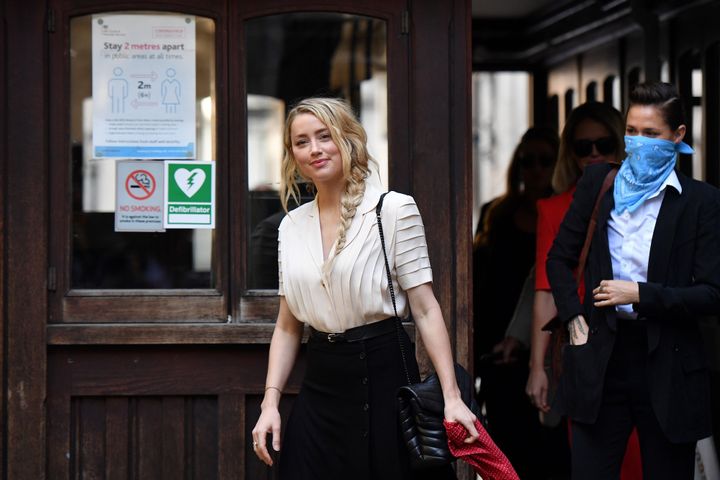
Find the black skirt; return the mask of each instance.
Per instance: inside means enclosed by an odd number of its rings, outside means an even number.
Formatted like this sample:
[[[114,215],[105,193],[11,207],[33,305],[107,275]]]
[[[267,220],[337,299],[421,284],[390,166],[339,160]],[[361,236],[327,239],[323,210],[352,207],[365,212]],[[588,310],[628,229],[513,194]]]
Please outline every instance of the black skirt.
[[[307,347],[307,364],[305,377],[284,432],[279,462],[280,480],[386,480],[456,479],[452,466],[421,472],[410,470],[406,449],[399,429],[396,394],[398,387],[407,383],[400,352],[397,333],[393,332],[366,340],[349,343],[331,343],[310,337]],[[406,333],[401,331],[412,381],[417,382],[419,378],[413,347]]]

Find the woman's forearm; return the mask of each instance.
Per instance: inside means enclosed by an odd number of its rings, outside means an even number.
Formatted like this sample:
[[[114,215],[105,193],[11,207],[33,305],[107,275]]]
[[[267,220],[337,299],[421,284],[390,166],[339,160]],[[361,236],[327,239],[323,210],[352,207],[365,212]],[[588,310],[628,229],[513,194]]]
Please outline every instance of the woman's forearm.
[[[425,315],[421,315],[421,319],[418,322],[418,317],[414,317],[415,322],[430,359],[440,380],[443,392],[443,396],[447,399],[460,397],[460,392],[457,385],[455,375],[453,358],[449,338],[439,305],[437,307],[428,311]]]
[[[265,392],[262,407],[277,407],[279,403],[281,394],[294,365],[299,349],[302,337],[303,324],[294,318],[287,305],[285,299],[281,296],[280,308],[269,351],[268,371],[266,379]]]
[[[479,434],[474,424],[476,418],[462,399],[455,375],[454,365],[448,333],[440,307],[435,297],[430,282],[406,291],[415,322],[437,374],[441,384],[444,403],[444,416],[447,421],[461,423],[468,432],[465,442],[471,443],[477,440]]]
[[[424,284],[407,291],[413,318],[429,357],[436,371],[443,390],[443,395],[446,400],[460,397],[460,393],[455,379],[454,364],[449,338],[440,307],[435,297],[430,284]]]
[[[537,290],[535,294],[533,308],[533,317],[531,335],[530,369],[540,369],[544,368],[544,364],[545,354],[550,341],[550,335],[541,329],[553,318],[557,315],[557,310],[551,292],[546,290]]]

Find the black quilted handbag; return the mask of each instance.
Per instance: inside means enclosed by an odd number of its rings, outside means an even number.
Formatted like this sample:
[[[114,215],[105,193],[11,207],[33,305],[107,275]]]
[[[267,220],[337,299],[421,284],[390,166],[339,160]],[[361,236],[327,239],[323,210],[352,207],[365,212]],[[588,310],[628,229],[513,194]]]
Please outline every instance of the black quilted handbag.
[[[411,466],[416,469],[432,468],[448,464],[454,460],[448,446],[448,440],[443,423],[444,413],[444,400],[439,379],[436,373],[431,374],[423,382],[412,384],[410,380],[403,343],[400,337],[402,326],[396,310],[394,290],[385,246],[380,213],[385,194],[383,193],[376,208],[377,223],[384,256],[389,288],[394,309],[399,343],[402,359],[408,385],[400,387],[398,391],[399,420],[405,443],[408,449]],[[460,365],[455,363],[455,374],[463,401],[477,417],[481,419],[480,410],[474,399],[474,381],[468,372]]]
[[[443,424],[444,412],[444,402],[440,383],[437,376],[434,372],[421,382],[400,387],[398,391],[399,413],[400,424],[405,442],[409,450],[411,466],[418,469],[441,466],[449,463],[454,460],[449,450],[445,428]],[[477,417],[481,418],[479,407],[474,400],[472,379],[470,375],[463,367],[455,363],[455,374],[461,394],[463,400]]]

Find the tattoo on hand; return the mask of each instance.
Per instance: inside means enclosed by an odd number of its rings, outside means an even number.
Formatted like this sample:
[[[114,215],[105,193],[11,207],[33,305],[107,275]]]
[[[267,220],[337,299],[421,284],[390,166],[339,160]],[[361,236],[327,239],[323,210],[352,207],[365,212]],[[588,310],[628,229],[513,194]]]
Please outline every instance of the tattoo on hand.
[[[586,332],[579,317],[576,317],[575,322],[577,327],[581,334],[585,335],[586,333]]]
[[[581,335],[586,335],[586,331],[581,322],[579,316],[571,320],[568,326],[569,332],[571,336],[571,344],[575,345],[579,344],[579,337],[578,330]]]

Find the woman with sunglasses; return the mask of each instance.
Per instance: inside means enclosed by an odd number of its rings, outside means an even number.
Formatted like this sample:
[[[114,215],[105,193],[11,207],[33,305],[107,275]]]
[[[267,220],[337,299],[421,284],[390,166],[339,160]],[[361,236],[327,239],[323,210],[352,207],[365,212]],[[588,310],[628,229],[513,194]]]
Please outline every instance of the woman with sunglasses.
[[[586,166],[601,163],[619,163],[622,158],[623,145],[624,121],[620,112],[608,105],[596,102],[590,102],[579,106],[572,111],[561,134],[559,154],[552,181],[554,190],[559,193],[551,198],[538,200],[538,216],[536,254],[535,293],[533,301],[533,317],[531,333],[531,349],[526,392],[531,402],[539,411],[541,422],[548,427],[557,427],[561,421],[559,414],[550,411],[549,391],[553,395],[555,388],[551,385],[546,371],[547,361],[546,353],[550,339],[549,335],[541,329],[557,312],[548,281],[545,266],[547,255],[574,194],[577,182]],[[569,468],[567,439],[563,428],[559,427],[544,431],[544,450],[554,450],[554,454],[548,455],[549,469],[555,472],[563,472]],[[623,464],[622,480],[639,480],[641,476],[636,434],[628,444],[626,458]]]
[[[623,147],[624,121],[620,112],[608,105],[596,102],[590,102],[579,106],[572,111],[561,134],[558,160],[553,173],[552,186],[557,195],[537,202],[538,211],[535,289],[531,343],[530,373],[527,383],[526,391],[532,404],[538,408],[542,415],[550,416],[550,407],[547,396],[549,384],[545,368],[546,351],[550,340],[549,335],[542,331],[542,327],[557,314],[545,268],[547,255],[573,198],[578,180],[587,165],[612,162],[619,163],[623,157]],[[545,423],[555,423],[548,418]]]
[[[475,372],[483,379],[479,400],[485,403],[491,435],[510,460],[521,478],[531,478],[537,467],[531,446],[535,443],[531,434],[541,429],[534,410],[527,402],[524,391],[527,374],[527,351],[519,348],[506,358],[492,352],[502,350],[511,339],[505,340],[505,331],[510,321],[524,282],[534,262],[535,230],[537,220],[536,201],[552,194],[551,180],[558,149],[558,136],[552,128],[533,127],[524,134],[515,150],[508,171],[506,193],[483,207],[474,255],[474,301],[475,305],[474,332]]]
[[[572,419],[572,478],[585,480],[618,478],[625,444],[633,428],[638,430],[644,479],[693,479],[696,441],[711,434],[708,370],[698,323],[700,317],[720,312],[720,197],[716,188],[689,178],[675,170],[679,153],[692,153],[692,149],[682,141],[686,131],[683,107],[675,86],[664,83],[638,84],[629,95],[630,105],[626,118],[625,150],[627,155],[607,193],[600,200],[596,229],[591,241],[584,277],[586,288],[582,304],[573,275],[601,184],[612,167],[604,164],[587,167],[548,256],[547,271],[560,318],[570,331],[570,344],[563,350],[563,369],[554,407]]]

